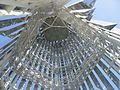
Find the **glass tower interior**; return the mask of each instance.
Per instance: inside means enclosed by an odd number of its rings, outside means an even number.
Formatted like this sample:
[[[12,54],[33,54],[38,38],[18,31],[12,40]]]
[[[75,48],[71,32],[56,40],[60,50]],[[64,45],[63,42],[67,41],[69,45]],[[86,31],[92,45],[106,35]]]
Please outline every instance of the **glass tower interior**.
[[[110,31],[117,25],[115,24],[104,26],[95,23],[89,22],[92,18],[92,14],[94,11],[94,4],[96,0],[79,0],[75,3],[69,4],[69,0],[45,0],[47,1],[39,0],[22,0],[24,1],[16,0],[0,0],[0,35],[10,39],[8,42],[0,48],[0,90],[120,90],[120,34],[115,33]]]

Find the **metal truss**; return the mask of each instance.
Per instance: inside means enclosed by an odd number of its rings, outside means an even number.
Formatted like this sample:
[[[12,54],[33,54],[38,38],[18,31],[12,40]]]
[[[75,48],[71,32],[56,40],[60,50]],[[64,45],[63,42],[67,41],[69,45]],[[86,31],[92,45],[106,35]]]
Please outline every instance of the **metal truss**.
[[[12,90],[20,90],[24,89],[27,90],[31,89],[40,90],[71,90],[92,90],[90,89],[98,90],[102,90],[106,89],[111,90],[119,90],[120,72],[120,35],[112,33],[106,29],[92,24],[87,22],[87,19],[82,19],[75,16],[74,14],[70,13],[72,6],[68,8],[64,7],[59,9],[53,5],[54,7],[54,11],[50,11],[52,7],[48,9],[48,7],[44,8],[37,8],[31,9],[32,15],[27,15],[23,17],[17,18],[12,19],[10,23],[16,23],[14,24],[20,23],[14,27],[11,27],[10,30],[6,30],[5,26],[3,25],[0,30],[0,34],[12,38],[11,42],[1,48],[0,49],[0,89],[5,90],[3,89]],[[57,5],[62,5],[60,4],[54,4]],[[19,31],[18,29],[23,29]]]

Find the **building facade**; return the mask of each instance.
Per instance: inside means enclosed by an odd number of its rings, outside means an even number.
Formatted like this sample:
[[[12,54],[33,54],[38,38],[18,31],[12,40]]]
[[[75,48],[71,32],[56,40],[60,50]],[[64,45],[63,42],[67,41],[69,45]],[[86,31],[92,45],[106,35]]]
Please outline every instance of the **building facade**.
[[[35,1],[27,0],[22,1],[18,0],[0,0],[0,35],[1,35],[10,39],[8,43],[4,45],[0,48],[0,90],[119,90],[120,88],[120,33],[113,32],[113,28],[117,25],[115,23],[111,23],[101,24],[96,22],[92,20],[92,14],[95,10],[93,6],[96,0],[79,0],[74,3],[69,3],[68,0],[45,0],[47,1],[39,0],[33,0]]]

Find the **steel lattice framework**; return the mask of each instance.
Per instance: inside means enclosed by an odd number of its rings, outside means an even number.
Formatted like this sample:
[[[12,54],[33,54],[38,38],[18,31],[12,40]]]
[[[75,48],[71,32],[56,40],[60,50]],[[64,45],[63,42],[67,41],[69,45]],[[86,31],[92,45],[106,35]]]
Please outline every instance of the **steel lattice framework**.
[[[8,37],[12,39],[9,43],[0,48],[0,89],[3,90],[119,90],[120,88],[120,35],[112,32],[107,28],[112,29],[114,25],[106,27],[108,28],[89,22],[92,16],[93,10],[94,12],[93,6],[96,0],[93,0],[88,4],[86,0],[82,0],[78,2],[71,5],[64,5],[68,0],[45,0],[47,1],[39,0],[33,0],[35,1],[27,0],[20,1],[18,0],[1,0],[0,3],[1,12],[2,12],[0,20],[0,34],[4,36]],[[24,14],[16,16],[11,15],[10,11],[18,13],[18,10],[24,11]],[[78,9],[85,9],[85,11],[78,12]],[[6,10],[7,16],[2,10]]]

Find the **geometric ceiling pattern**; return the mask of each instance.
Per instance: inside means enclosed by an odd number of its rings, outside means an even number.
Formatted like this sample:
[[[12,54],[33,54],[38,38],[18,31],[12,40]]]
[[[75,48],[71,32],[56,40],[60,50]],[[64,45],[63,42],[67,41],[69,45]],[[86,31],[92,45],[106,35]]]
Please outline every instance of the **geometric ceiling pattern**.
[[[11,40],[6,44],[0,48],[0,90],[119,90],[120,88],[120,34],[112,32],[111,31],[117,24],[113,24],[101,25],[90,21],[92,18],[92,14],[95,10],[94,6],[95,0],[79,0],[75,3],[69,4],[69,0],[33,0],[0,0],[0,33],[4,38],[6,37]]]

